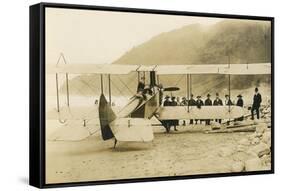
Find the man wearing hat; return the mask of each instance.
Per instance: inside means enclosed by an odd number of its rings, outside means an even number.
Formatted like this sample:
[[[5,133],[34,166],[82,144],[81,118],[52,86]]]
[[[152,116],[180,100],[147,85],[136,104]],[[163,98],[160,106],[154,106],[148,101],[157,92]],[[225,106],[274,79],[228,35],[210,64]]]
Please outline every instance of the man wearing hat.
[[[180,106],[187,106],[188,102],[187,104],[187,99],[184,97],[182,97],[182,101],[180,102]]]
[[[244,105],[243,98],[242,100],[242,95],[240,94],[237,96],[238,98],[236,105],[240,107],[243,107]],[[238,121],[243,121],[243,115],[242,117],[235,119]]]
[[[171,124],[171,121],[169,120],[163,120],[162,122],[164,127],[165,127],[167,133],[169,133]],[[164,100],[163,106],[170,106],[171,105],[170,96],[166,95],[165,98],[165,102]]]
[[[202,100],[200,95],[197,96],[196,104],[197,108],[201,109],[199,108],[201,108],[202,105],[203,107],[204,103]]]
[[[230,106],[233,105],[232,101],[230,100],[230,96],[226,94],[225,97],[226,98],[225,103],[226,106]],[[230,123],[230,121],[227,121],[227,125],[231,124]]]
[[[201,100],[201,96],[199,94],[197,97],[196,104],[197,108],[201,109],[201,106],[205,105],[203,104],[205,103]],[[198,121],[196,118],[195,122],[197,125],[197,121]],[[202,124],[202,120],[200,120],[200,124]]]
[[[226,94],[225,96],[226,100],[225,101],[225,105],[229,106],[233,105],[232,101],[230,100],[230,96]]]
[[[256,111],[257,117],[258,120],[260,116],[259,115],[259,111],[260,105],[262,101],[262,97],[260,93],[259,94],[258,89],[256,86],[255,90],[255,94],[253,98],[253,103],[251,111],[252,118],[250,119],[254,120],[254,111]]]
[[[191,106],[196,106],[196,102],[193,97],[193,94],[191,94],[191,97],[188,101],[188,105]],[[193,119],[190,119],[190,124],[193,124]]]
[[[165,102],[164,100],[163,106],[170,106],[171,105],[170,96],[166,95],[165,98]]]
[[[222,100],[219,98],[219,93],[216,93],[216,98],[213,103],[214,106],[222,106],[223,104]],[[215,119],[215,121],[221,123],[222,120],[220,119]]]
[[[188,102],[187,104],[187,99],[184,97],[182,97],[182,101],[180,102],[180,106],[187,106]],[[183,126],[186,126],[186,122],[187,121],[183,120]]]
[[[171,104],[171,106],[177,106],[177,104],[176,97],[174,96],[172,96],[171,101],[172,99]]]
[[[178,126],[179,122],[179,120],[170,120],[171,122],[171,126],[174,126],[174,130],[177,131],[178,131],[176,127]],[[178,104],[176,100],[176,97],[172,96],[172,100],[170,106],[177,106]]]
[[[205,105],[211,106],[212,104],[212,102],[210,98],[212,96],[209,94],[207,94],[207,99],[205,101]]]
[[[210,98],[212,96],[209,94],[207,94],[207,99],[205,101],[205,106],[212,106],[212,102]],[[206,121],[206,125],[210,125],[210,119],[207,119]]]
[[[219,93],[216,93],[216,98],[213,103],[214,106],[222,106],[223,104],[222,100],[219,98]]]
[[[240,93],[237,97],[238,99],[236,105],[242,107],[244,106],[244,102],[243,101],[242,96]]]

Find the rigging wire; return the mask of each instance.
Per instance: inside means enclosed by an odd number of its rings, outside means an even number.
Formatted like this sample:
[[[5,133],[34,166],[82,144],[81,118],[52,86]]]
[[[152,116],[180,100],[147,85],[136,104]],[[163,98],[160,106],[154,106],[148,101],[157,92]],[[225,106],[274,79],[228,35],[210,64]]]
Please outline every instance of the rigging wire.
[[[181,81],[185,75],[182,75],[178,78],[180,79],[176,82],[175,86],[176,86],[180,83],[178,82],[182,82]]]
[[[125,84],[127,83],[123,83],[125,82],[118,76],[117,77],[120,81],[130,92],[130,93],[134,94],[134,92]]]

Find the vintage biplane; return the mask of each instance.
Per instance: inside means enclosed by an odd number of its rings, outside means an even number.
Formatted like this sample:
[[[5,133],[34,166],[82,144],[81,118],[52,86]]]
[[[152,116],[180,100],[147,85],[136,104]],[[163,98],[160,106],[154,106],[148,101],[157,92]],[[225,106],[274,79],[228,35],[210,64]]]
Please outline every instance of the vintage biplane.
[[[98,115],[102,139],[104,140],[115,139],[114,148],[117,141],[132,142],[148,142],[153,140],[154,136],[152,126],[150,119],[154,116],[161,122],[168,120],[193,119],[231,119],[238,118],[244,115],[244,110],[240,107],[232,105],[226,106],[203,106],[200,108],[193,106],[183,106],[165,107],[161,106],[162,97],[164,91],[170,91],[177,90],[177,87],[161,87],[158,76],[163,75],[186,75],[187,100],[190,97],[192,84],[191,80],[193,74],[199,74],[203,76],[207,74],[228,75],[229,79],[228,85],[229,95],[231,95],[230,82],[230,75],[248,75],[271,74],[271,63],[254,63],[250,64],[228,64],[206,65],[126,65],[104,64],[67,64],[47,65],[47,73],[56,74],[57,104],[57,114],[65,118],[56,117],[63,121],[68,118],[79,119],[79,114],[75,115],[68,114],[70,106],[69,101],[68,74],[75,74],[79,75],[86,74],[91,74],[100,75],[100,82],[101,92],[98,109]],[[139,77],[140,73],[145,72],[149,74],[149,87],[151,91],[146,95],[142,95],[136,94],[128,101],[127,105],[116,114],[111,107],[111,91],[110,87],[111,82],[110,75],[125,75],[135,71]],[[58,75],[65,75],[67,91],[67,109],[60,108],[59,101],[59,96]],[[108,87],[109,85],[108,101],[106,95],[103,89],[105,77],[107,77]],[[89,115],[80,120],[85,120],[94,116]]]

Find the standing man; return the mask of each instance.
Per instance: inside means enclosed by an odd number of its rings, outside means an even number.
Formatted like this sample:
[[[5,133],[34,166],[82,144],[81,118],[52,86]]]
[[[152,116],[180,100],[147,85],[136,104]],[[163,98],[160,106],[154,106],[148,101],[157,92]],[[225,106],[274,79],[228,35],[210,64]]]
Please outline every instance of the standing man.
[[[229,106],[233,105],[232,101],[230,99],[229,95],[225,95],[226,100],[225,101],[225,105]]]
[[[230,100],[230,96],[229,95],[225,95],[226,101],[225,99],[225,104],[226,106],[230,106],[233,105],[232,101]],[[229,119],[227,122],[227,125],[231,124],[230,123]],[[230,110],[230,107],[229,108]]]
[[[170,106],[171,101],[169,100],[170,98],[170,96],[166,95],[165,98],[164,104],[162,105],[166,106]]]
[[[216,98],[213,103],[214,106],[222,106],[223,104],[222,100],[219,98],[219,93],[216,93]],[[215,121],[221,123],[222,120],[220,119],[215,119]]]
[[[196,102],[193,97],[193,94],[191,94],[191,97],[189,101],[188,99],[188,105],[191,106],[196,106]],[[190,119],[190,124],[193,124],[193,119]]]
[[[181,104],[180,97],[178,97],[176,98],[177,106],[181,106],[179,105]]]
[[[178,131],[176,127],[179,125],[179,120],[171,120],[171,125],[174,126],[174,130],[177,131]],[[170,106],[177,106],[178,104],[175,97],[173,95],[172,100]]]
[[[187,104],[187,99],[184,97],[182,97],[182,102],[181,100],[180,106],[187,106],[188,102]],[[183,126],[186,126],[186,122],[187,121],[183,120]]]
[[[244,106],[244,102],[243,101],[242,96],[240,93],[237,97],[238,99],[236,105],[242,107]]]
[[[180,106],[187,106],[188,102],[187,104],[187,99],[184,97],[182,97],[182,102],[181,100]]]
[[[207,99],[205,101],[205,106],[212,106],[212,102],[210,98],[211,95],[209,94],[207,94]],[[206,121],[206,125],[210,125],[210,119],[207,119]]]
[[[197,96],[196,105],[199,110],[200,108],[201,110],[201,108],[204,104],[205,103],[201,100],[201,96],[199,95]],[[196,119],[195,122],[197,124],[198,119]],[[202,124],[202,120],[200,120],[200,124]]]
[[[171,120],[163,120],[163,124],[165,128],[167,133],[169,133],[170,132]],[[165,97],[165,100],[163,104],[164,107],[169,106],[171,105],[171,101],[169,100],[170,98],[167,94]]]
[[[260,118],[259,113],[259,111],[260,105],[262,101],[262,97],[260,93],[259,94],[258,89],[256,86],[255,90],[255,94],[253,98],[253,103],[251,111],[252,117],[251,119],[254,120],[254,111],[256,111],[257,117],[258,120]]]
[[[238,98],[236,105],[240,107],[243,107],[244,106],[244,102],[242,98],[242,95],[240,94],[237,96]],[[242,117],[235,119],[238,121],[243,121],[244,117],[242,115]]]

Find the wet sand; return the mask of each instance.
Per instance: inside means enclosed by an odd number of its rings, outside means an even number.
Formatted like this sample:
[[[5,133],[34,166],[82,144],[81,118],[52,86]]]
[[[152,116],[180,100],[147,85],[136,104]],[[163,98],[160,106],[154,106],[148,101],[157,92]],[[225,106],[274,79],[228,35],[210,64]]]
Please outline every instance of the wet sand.
[[[207,134],[202,131],[205,127],[199,125],[194,127],[186,126],[179,127],[179,132],[165,133],[163,128],[159,127],[154,127],[155,132],[153,141],[149,143],[132,143],[118,142],[117,147],[113,150],[113,140],[103,141],[100,136],[99,132],[88,138],[82,141],[47,141],[46,146],[46,183],[75,182],[101,180],[124,179],[151,177],[168,176],[233,172],[232,166],[236,161],[245,161],[251,157],[247,154],[237,151],[237,146],[240,141],[253,133],[229,133]]]

